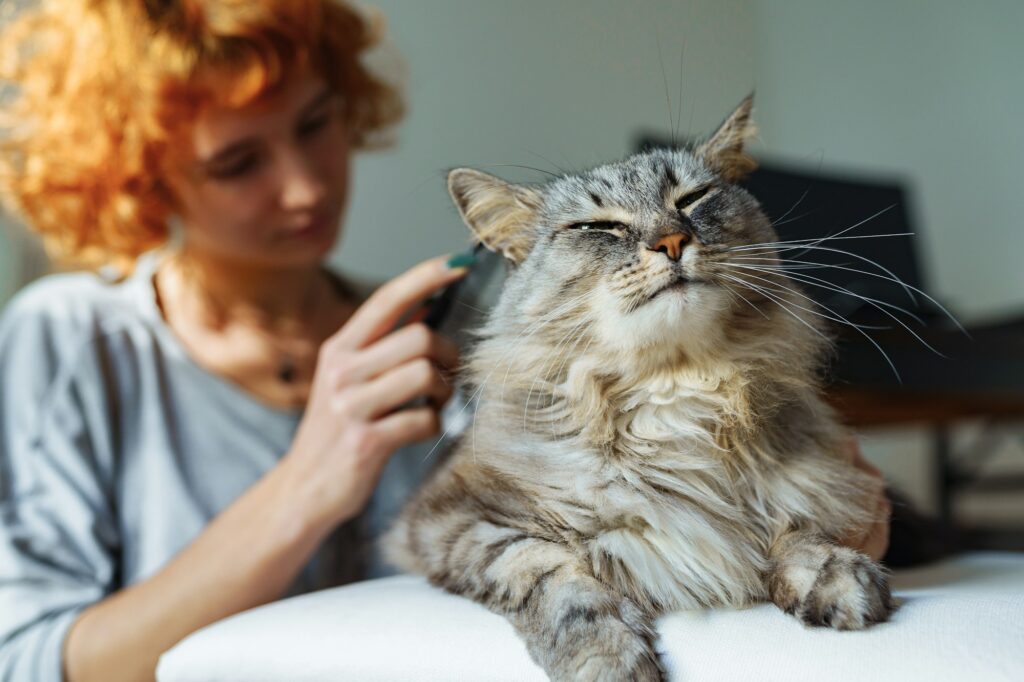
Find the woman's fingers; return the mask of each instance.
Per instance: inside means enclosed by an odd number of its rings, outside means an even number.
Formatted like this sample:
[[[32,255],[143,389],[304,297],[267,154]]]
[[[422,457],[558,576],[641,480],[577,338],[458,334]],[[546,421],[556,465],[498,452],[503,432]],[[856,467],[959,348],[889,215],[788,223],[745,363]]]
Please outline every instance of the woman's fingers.
[[[436,411],[428,407],[418,407],[399,411],[375,422],[374,427],[381,435],[382,439],[390,448],[395,449],[437,435],[440,430],[440,420]]]
[[[350,350],[368,346],[392,329],[398,321],[409,309],[425,300],[430,294],[464,276],[467,271],[465,267],[452,269],[446,266],[447,256],[427,260],[380,286],[353,314],[345,325],[327,341],[333,346]]]
[[[843,544],[862,551],[876,561],[881,559],[885,554],[889,544],[891,505],[885,493],[885,481],[882,472],[864,457],[856,439],[850,437],[845,446],[845,454],[854,467],[872,477],[876,486],[876,506],[870,522],[860,533],[845,539]]]
[[[404,326],[392,332],[369,347],[359,351],[357,361],[350,363],[350,370],[343,376],[338,377],[343,384],[356,384],[378,377],[390,369],[408,362],[418,357],[423,357],[433,361],[440,367],[450,371],[457,367],[459,359],[458,348],[452,341],[438,334],[422,323],[416,323]]]
[[[876,561],[881,560],[884,556],[889,546],[891,505],[887,497],[883,495],[876,509],[875,518],[866,535],[860,542],[860,550]]]
[[[435,365],[424,358],[418,358],[386,372],[381,376],[352,390],[351,402],[348,406],[357,416],[366,419],[374,419],[419,396],[427,396],[437,405],[443,404],[451,395],[452,389],[449,383],[443,378]]]

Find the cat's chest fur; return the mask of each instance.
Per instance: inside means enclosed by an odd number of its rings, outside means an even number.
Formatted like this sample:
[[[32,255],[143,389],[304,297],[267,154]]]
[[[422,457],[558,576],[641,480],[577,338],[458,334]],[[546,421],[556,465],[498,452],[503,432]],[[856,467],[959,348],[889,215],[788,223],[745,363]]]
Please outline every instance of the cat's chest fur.
[[[660,376],[638,386],[616,410],[614,428],[617,435],[613,454],[591,452],[560,472],[569,504],[558,512],[567,515],[585,538],[580,547],[588,554],[596,575],[632,593],[645,593],[656,608],[677,609],[724,603],[743,603],[762,598],[762,579],[772,524],[750,500],[761,499],[762,491],[755,490],[759,476],[738,476],[735,465],[726,461],[731,455],[716,442],[715,430],[728,416],[729,400],[718,379],[703,377]]]

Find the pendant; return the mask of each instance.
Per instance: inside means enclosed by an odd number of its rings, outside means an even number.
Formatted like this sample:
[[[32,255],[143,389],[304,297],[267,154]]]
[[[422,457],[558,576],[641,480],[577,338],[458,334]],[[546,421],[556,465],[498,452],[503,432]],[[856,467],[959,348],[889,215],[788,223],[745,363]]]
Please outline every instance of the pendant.
[[[279,380],[285,383],[291,383],[295,380],[297,372],[296,366],[291,358],[286,357],[282,359],[277,371],[277,376]]]

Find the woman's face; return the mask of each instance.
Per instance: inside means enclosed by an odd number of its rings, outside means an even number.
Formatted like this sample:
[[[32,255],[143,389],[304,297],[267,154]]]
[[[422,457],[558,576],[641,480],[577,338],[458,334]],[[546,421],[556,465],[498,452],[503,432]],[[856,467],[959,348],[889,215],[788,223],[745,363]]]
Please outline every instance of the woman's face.
[[[192,148],[183,178],[173,184],[178,199],[187,248],[255,267],[292,267],[320,262],[336,240],[347,195],[350,138],[336,94],[319,77],[309,73],[289,79],[279,90],[258,102],[234,109],[211,105],[200,113],[191,132]]]

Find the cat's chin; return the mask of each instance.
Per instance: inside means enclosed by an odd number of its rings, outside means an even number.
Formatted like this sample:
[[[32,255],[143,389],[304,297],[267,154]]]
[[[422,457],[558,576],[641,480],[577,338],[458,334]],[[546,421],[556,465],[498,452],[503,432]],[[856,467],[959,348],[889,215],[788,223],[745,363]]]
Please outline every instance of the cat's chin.
[[[717,343],[720,336],[722,318],[728,308],[727,296],[714,287],[692,280],[681,280],[658,291],[642,305],[627,314],[620,316],[605,316],[601,319],[601,335],[614,346],[624,350],[629,349],[678,348],[682,346],[693,350]]]
[[[669,295],[674,295],[681,292],[684,292],[692,287],[694,283],[685,278],[680,278],[656,292],[648,299],[649,302],[655,299]]]

